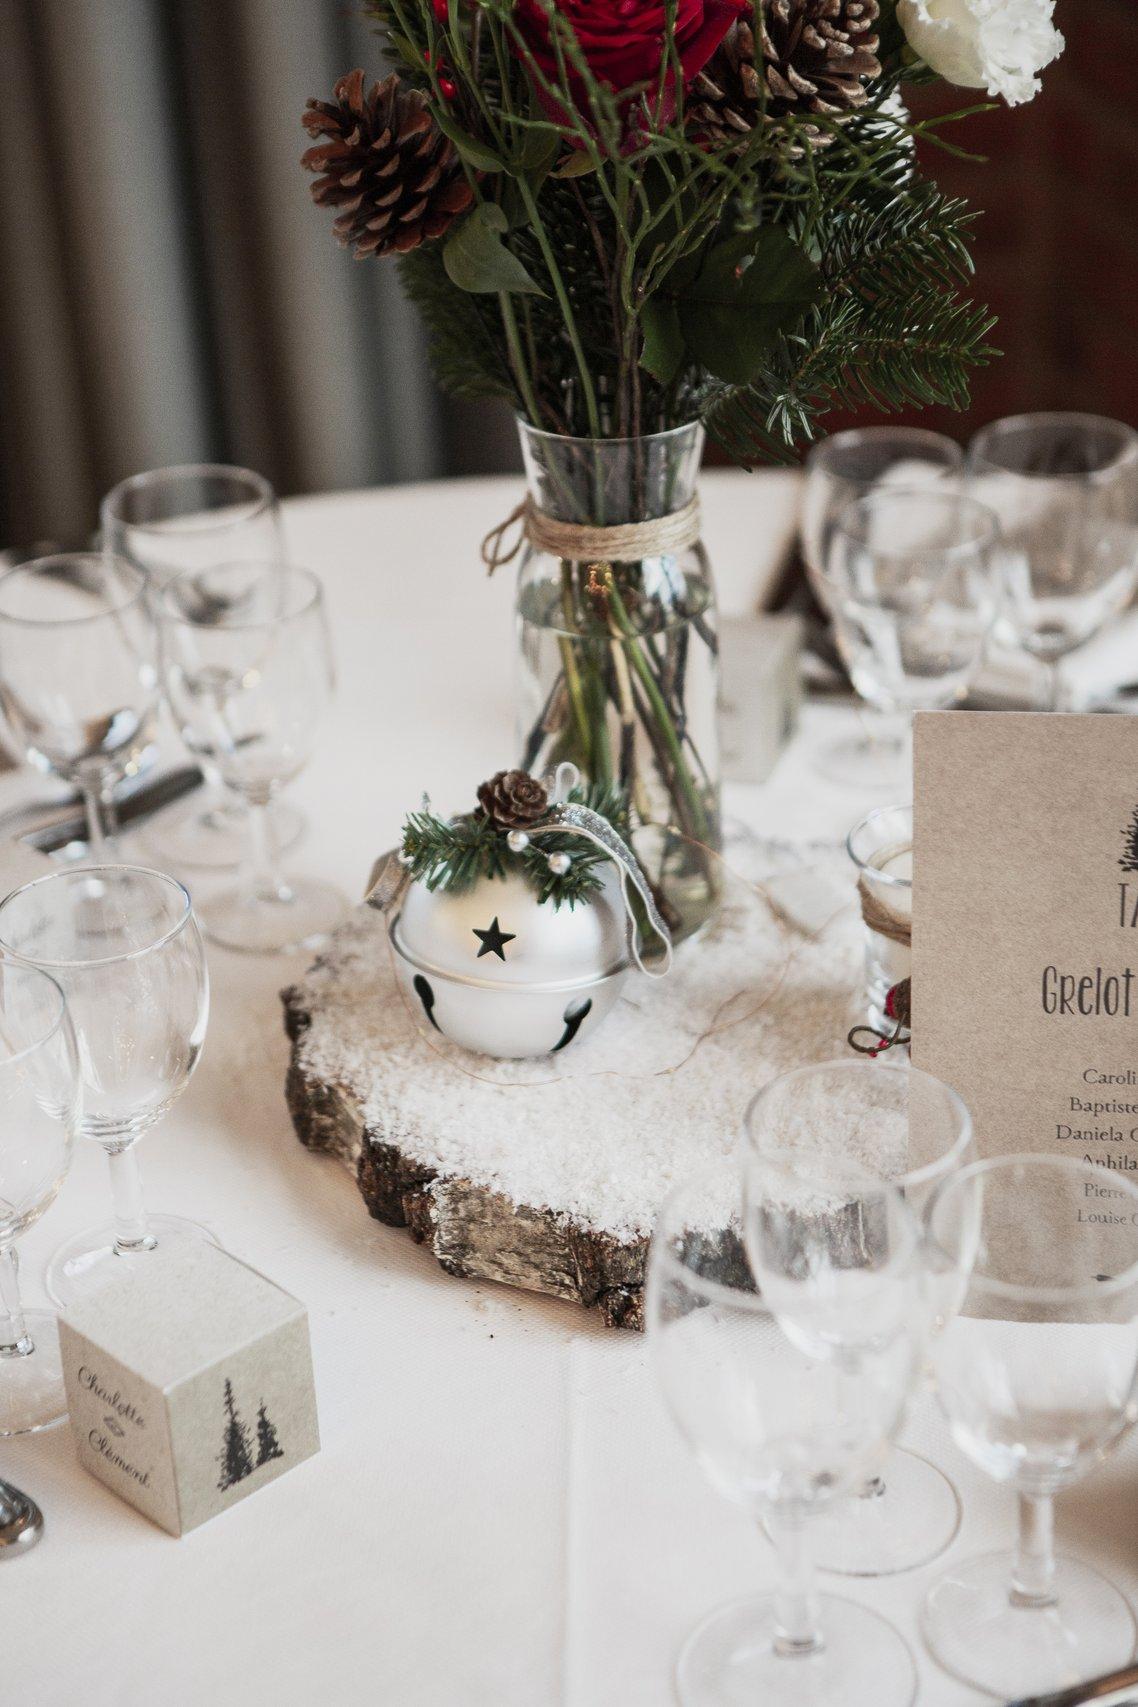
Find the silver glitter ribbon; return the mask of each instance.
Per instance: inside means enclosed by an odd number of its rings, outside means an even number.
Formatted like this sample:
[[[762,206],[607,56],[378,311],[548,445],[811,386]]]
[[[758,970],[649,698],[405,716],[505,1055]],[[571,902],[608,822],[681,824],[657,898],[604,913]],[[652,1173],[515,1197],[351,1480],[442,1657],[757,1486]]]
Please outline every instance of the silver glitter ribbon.
[[[638,968],[649,977],[663,977],[671,968],[673,953],[670,933],[659,912],[640,866],[631,850],[606,819],[580,803],[560,802],[553,805],[544,819],[525,827],[525,833],[532,839],[541,835],[569,833],[583,837],[595,845],[617,866],[627,918],[627,936],[629,949]],[[652,931],[662,944],[662,953],[649,964],[642,958],[634,909],[629,892],[629,883],[634,887],[643,905]]]

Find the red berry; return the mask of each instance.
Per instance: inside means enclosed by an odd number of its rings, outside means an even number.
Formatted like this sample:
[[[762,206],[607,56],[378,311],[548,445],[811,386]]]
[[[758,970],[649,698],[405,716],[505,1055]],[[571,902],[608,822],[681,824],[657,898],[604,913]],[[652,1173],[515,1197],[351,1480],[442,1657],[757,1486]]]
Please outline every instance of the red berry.
[[[456,83],[448,76],[440,73],[438,80],[440,92],[444,99],[450,101],[454,100],[458,92]]]
[[[449,0],[432,0],[432,5],[435,16],[439,23],[445,26],[449,20]]]

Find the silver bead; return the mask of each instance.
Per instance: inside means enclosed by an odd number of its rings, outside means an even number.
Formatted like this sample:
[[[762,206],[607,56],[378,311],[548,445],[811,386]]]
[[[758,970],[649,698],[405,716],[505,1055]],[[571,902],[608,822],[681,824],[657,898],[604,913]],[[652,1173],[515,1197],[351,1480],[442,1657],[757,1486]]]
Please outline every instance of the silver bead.
[[[525,831],[518,829],[510,830],[507,836],[507,843],[510,851],[516,854],[520,854],[526,850],[530,844],[530,837]]]
[[[547,861],[548,869],[553,875],[561,877],[567,874],[571,865],[571,857],[567,852],[557,851],[549,855]]]

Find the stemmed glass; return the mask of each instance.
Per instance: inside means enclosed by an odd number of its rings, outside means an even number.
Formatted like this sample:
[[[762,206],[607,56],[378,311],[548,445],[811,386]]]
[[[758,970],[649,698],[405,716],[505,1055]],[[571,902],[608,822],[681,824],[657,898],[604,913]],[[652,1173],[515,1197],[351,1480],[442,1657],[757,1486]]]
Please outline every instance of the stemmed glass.
[[[947,1085],[915,1068],[848,1059],[806,1066],[776,1078],[754,1097],[743,1121],[750,1153],[810,1178],[825,1164],[869,1167],[893,1183],[919,1216],[938,1184],[974,1158],[975,1149],[971,1120],[962,1100]],[[855,1499],[834,1506],[816,1525],[815,1553],[824,1568],[847,1575],[880,1576],[916,1568],[943,1553],[956,1535],[960,1521],[960,1500],[950,1481],[929,1460],[893,1446],[879,1467],[857,1487]]]
[[[186,890],[170,876],[140,867],[107,865],[58,871],[27,884],[0,902],[0,955],[47,971],[63,989],[78,1045],[81,1095],[77,1134],[101,1143],[109,1158],[115,1222],[79,1234],[56,1252],[47,1274],[48,1293],[62,1308],[124,1262],[143,1259],[157,1244],[213,1237],[193,1222],[167,1215],[147,1217],[143,1205],[135,1144],[166,1113],[184,1089],[200,1057],[208,1015],[208,978],[203,946]]]
[[[105,858],[107,838],[114,832],[114,789],[125,777],[137,774],[149,756],[160,692],[156,633],[148,602],[146,578],[136,568],[115,556],[81,553],[46,557],[21,565],[0,577],[0,706],[14,739],[31,766],[67,780],[83,794],[88,826],[88,854],[93,859]]]
[[[345,914],[347,902],[333,886],[284,876],[276,867],[267,826],[267,810],[281,789],[299,773],[312,751],[319,721],[333,691],[333,666],[322,592],[317,578],[305,570],[241,562],[175,577],[158,599],[167,695],[176,721],[189,745],[211,757],[226,785],[248,804],[250,853],[236,885],[205,902],[202,921],[209,937],[229,947],[256,952],[282,952],[318,944]]]
[[[947,436],[925,429],[884,425],[841,432],[814,445],[805,458],[800,534],[802,554],[810,586],[827,616],[832,614],[832,597],[825,577],[833,529],[840,514],[853,502],[880,489],[898,486],[943,491],[958,491],[963,484],[964,456],[959,444]],[[841,780],[873,786],[896,777],[896,749],[888,740],[879,746],[874,717],[863,732],[830,744],[823,754],[823,769]]]
[[[1075,1159],[1026,1154],[974,1163],[944,1182],[929,1204],[926,1220],[933,1254],[961,1276],[960,1311],[931,1344],[939,1396],[958,1446],[990,1478],[1015,1487],[1020,1505],[1016,1549],[973,1558],[952,1567],[933,1587],[924,1603],[923,1632],[934,1657],[957,1678],[1002,1698],[1046,1693],[1125,1665],[1135,1652],[1136,1625],[1133,1611],[1117,1587],[1089,1564],[1053,1552],[1052,1498],[1100,1462],[1138,1417],[1138,1188],[1127,1176]]]
[[[917,1225],[896,1189],[865,1174],[840,1179],[832,1169],[808,1189],[771,1164],[752,1162],[746,1186],[737,1158],[714,1164],[676,1189],[660,1213],[650,1252],[647,1299],[650,1354],[665,1401],[701,1467],[716,1488],[766,1526],[778,1552],[782,1580],[774,1594],[730,1604],[712,1613],[684,1643],[675,1674],[682,1707],[833,1707],[909,1707],[917,1689],[910,1647],[894,1626],[862,1606],[814,1591],[804,1530],[834,1497],[866,1477],[900,1418],[920,1361],[925,1318]]]
[[[78,1104],[78,1066],[76,1046],[62,990],[52,978],[35,968],[0,962],[0,1435],[6,1436],[45,1429],[65,1417],[66,1407],[56,1318],[48,1311],[24,1310],[20,1299],[16,1242],[51,1206],[69,1169]]]
[[[974,500],[950,491],[883,488],[851,504],[834,520],[825,567],[825,581],[833,614],[836,640],[857,692],[871,705],[904,724],[891,746],[899,778],[910,765],[910,721],[914,710],[947,707],[963,696],[979,664],[996,614],[999,530],[995,515]]]
[[[268,480],[253,471],[228,465],[203,464],[168,467],[135,475],[114,486],[101,503],[103,548],[124,557],[145,573],[158,591],[175,575],[235,561],[284,562],[284,547],[278,501]],[[165,812],[153,831],[156,846],[175,864],[210,867],[235,867],[243,856],[248,836],[240,801],[225,794],[219,774],[209,754],[191,749],[206,778],[208,797]],[[299,810],[287,803],[274,803],[270,812],[273,843],[279,852],[296,842],[304,825]]]
[[[1049,668],[1049,709],[1065,709],[1062,659],[1090,639],[1131,602],[1138,580],[1138,434],[1122,423],[1082,414],[1037,414],[1002,419],[979,431],[969,447],[968,462],[971,489],[999,518],[1003,539],[1002,563],[1006,613],[1023,648]]]

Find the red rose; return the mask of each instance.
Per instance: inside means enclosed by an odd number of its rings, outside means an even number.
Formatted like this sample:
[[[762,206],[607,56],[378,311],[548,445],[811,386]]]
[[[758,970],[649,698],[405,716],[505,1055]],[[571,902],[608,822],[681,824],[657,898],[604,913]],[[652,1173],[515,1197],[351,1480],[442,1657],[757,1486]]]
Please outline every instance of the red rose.
[[[648,85],[650,94],[658,77],[666,32],[666,7],[657,0],[554,0],[554,8],[573,29],[593,76],[618,93],[639,85]],[[678,0],[675,22],[675,41],[685,88],[702,69],[738,17],[751,9],[750,0]],[[558,82],[557,58],[551,44],[549,22],[540,0],[518,0],[517,19],[540,70],[552,85]],[[570,80],[574,100],[582,116],[588,118],[588,99],[579,79],[571,73]],[[672,100],[666,91],[662,122],[671,116]],[[546,110],[555,111],[546,96]]]

